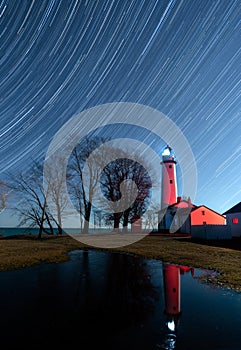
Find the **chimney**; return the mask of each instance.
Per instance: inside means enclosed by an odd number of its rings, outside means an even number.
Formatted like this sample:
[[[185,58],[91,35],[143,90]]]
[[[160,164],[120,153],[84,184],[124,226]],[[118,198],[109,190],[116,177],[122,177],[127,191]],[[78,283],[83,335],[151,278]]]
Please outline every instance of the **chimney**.
[[[181,199],[181,196],[178,196],[177,199],[177,203],[180,203]]]

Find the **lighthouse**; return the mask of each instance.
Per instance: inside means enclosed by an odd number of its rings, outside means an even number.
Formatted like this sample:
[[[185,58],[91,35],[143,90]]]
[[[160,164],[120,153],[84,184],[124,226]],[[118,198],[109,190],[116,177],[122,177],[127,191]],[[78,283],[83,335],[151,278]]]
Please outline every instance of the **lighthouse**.
[[[177,199],[177,193],[176,172],[176,161],[175,156],[172,149],[168,144],[164,149],[162,153],[162,178],[161,207],[162,209],[172,204],[176,203]]]
[[[189,271],[191,271],[192,278],[194,275],[194,268],[186,266],[176,265],[168,263],[163,263],[163,277],[164,287],[165,307],[164,312],[166,316],[165,326],[165,330],[163,336],[162,345],[161,349],[175,349],[176,340],[177,334],[177,329],[181,312],[181,289],[180,276]]]

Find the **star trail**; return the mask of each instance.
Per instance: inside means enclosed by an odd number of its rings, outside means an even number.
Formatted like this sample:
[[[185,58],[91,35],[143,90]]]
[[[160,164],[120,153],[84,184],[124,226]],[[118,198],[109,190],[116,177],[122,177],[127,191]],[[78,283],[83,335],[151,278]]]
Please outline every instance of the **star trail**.
[[[240,103],[240,65],[241,61],[240,30],[241,1],[209,0],[162,0],[82,0],[1,0],[0,5],[0,176],[4,180],[5,173],[26,170],[33,160],[42,158],[56,132],[75,114],[97,105],[113,102],[126,102],[139,103],[157,109],[169,117],[181,130],[187,139],[195,157],[198,173],[198,185],[195,203],[199,205],[204,204],[221,213],[241,200],[241,126]]]

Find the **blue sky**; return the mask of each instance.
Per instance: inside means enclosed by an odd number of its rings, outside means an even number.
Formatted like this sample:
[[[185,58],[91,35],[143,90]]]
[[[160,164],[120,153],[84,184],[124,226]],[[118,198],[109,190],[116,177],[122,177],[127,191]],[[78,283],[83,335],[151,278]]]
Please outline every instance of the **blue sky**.
[[[113,102],[126,102],[139,103],[156,109],[168,116],[180,129],[188,141],[194,155],[198,172],[198,185],[195,204],[204,204],[221,213],[241,201],[241,143],[240,88],[240,18],[241,10],[239,1],[183,0],[161,1],[153,0],[124,0],[90,1],[65,0],[21,1],[3,0],[0,6],[0,175],[3,179],[7,172],[15,173],[28,168],[33,160],[43,157],[55,133],[75,114],[97,105]],[[11,226],[15,222],[6,211],[0,215],[0,225]]]

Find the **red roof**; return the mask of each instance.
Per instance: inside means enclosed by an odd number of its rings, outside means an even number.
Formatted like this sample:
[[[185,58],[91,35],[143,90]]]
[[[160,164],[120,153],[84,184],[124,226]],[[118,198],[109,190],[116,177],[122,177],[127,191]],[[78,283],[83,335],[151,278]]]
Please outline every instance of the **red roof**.
[[[221,214],[208,207],[204,205],[201,205],[197,206],[190,202],[186,200],[181,200],[180,202],[172,203],[174,204],[167,206],[169,207],[161,209],[159,212],[164,211],[166,211],[167,208],[169,209],[176,207],[177,207],[177,205],[181,202],[185,202],[190,205],[189,208],[191,208],[191,211],[194,211],[202,207],[204,207],[209,210],[225,218],[224,214]],[[186,209],[189,207],[181,207],[178,209]]]
[[[219,213],[208,207],[204,205],[201,205],[197,207],[192,210],[193,211],[194,211],[202,207],[203,207],[215,213],[220,216],[224,217],[225,219],[225,216],[224,215]]]
[[[187,200],[179,200],[181,201],[172,204],[158,211],[158,212],[165,211],[166,211],[167,207],[169,209],[175,207],[177,207],[178,204],[184,202],[190,205],[189,208],[191,207],[196,208],[198,207],[189,201]],[[187,207],[180,208],[182,207],[179,208],[181,209],[185,209],[189,207],[187,206]]]

